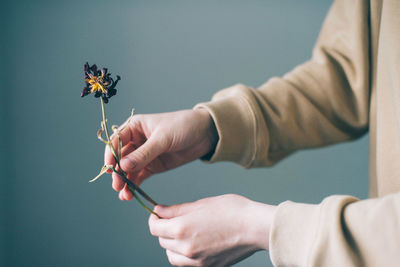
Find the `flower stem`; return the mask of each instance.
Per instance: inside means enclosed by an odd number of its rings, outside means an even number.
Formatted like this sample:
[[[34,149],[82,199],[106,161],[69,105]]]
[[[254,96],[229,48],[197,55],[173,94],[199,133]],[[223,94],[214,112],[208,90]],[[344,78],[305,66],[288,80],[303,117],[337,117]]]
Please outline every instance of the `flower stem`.
[[[143,208],[147,210],[149,212],[155,215],[159,218],[161,218],[158,214],[146,206],[136,193],[134,189],[129,186],[128,186],[130,190],[135,198]]]
[[[120,172],[117,172],[114,168],[114,172],[116,172],[124,181],[124,182],[128,184],[128,187],[138,202],[148,211],[153,214],[154,214],[159,217],[157,213],[154,212],[146,206],[138,196],[135,191],[139,193],[148,201],[154,206],[158,204],[138,186],[131,181],[126,177],[126,173],[123,170],[120,165],[120,160],[112,144],[108,129],[106,116],[105,109],[104,100],[100,97],[101,101],[102,115],[104,129],[106,134],[107,140],[107,144],[109,147],[120,170]]]

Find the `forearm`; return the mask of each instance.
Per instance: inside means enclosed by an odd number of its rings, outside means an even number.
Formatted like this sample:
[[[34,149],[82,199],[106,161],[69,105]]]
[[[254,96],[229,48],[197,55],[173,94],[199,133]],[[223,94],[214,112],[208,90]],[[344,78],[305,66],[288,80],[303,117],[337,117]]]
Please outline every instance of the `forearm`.
[[[368,4],[364,1],[341,1],[334,3],[328,15],[314,50],[312,59],[280,78],[273,78],[257,89],[239,84],[223,90],[214,95],[212,101],[196,106],[208,109],[213,118],[220,138],[215,152],[209,161],[233,161],[245,167],[270,166],[296,150],[333,144],[359,137],[367,132],[369,120],[369,92],[370,88],[369,69],[369,55]]]

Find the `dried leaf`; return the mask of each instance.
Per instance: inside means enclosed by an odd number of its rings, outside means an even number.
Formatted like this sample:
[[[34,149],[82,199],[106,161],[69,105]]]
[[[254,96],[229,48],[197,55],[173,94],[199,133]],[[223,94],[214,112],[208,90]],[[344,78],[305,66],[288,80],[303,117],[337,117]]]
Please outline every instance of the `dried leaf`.
[[[105,129],[102,121],[101,123],[101,127],[97,132],[97,138],[101,141],[106,144],[108,144],[108,140],[107,142],[104,138],[103,140],[102,134],[104,133]]]
[[[118,142],[118,155],[119,159],[121,159],[122,147],[122,141],[118,133],[117,132]]]
[[[122,143],[119,133],[118,125],[112,125],[112,127],[111,127],[113,131],[113,139],[115,134],[116,135],[118,139],[118,158],[121,159]]]
[[[89,181],[90,183],[95,181],[99,178],[105,173],[106,173],[107,170],[110,169],[109,165],[104,165],[106,166],[103,166],[100,172],[96,177]]]
[[[125,122],[120,128],[119,131],[123,131],[124,128],[125,130],[125,128],[130,122],[134,115],[134,113],[135,109],[133,108],[132,108],[130,117]]]

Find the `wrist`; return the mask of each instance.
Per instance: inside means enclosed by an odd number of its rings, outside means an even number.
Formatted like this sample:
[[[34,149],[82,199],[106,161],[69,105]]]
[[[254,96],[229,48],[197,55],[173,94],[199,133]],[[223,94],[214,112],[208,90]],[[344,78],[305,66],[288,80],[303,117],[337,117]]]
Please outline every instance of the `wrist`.
[[[207,139],[209,144],[209,148],[207,152],[203,157],[202,155],[202,159],[210,159],[213,154],[214,154],[219,138],[218,132],[216,126],[212,117],[208,111],[206,109],[202,108],[198,108],[194,110],[199,113],[202,118],[201,122],[202,121],[204,121],[205,126],[205,130],[204,128],[206,139]]]
[[[269,250],[269,238],[272,221],[276,211],[277,207],[273,205],[270,205],[254,201],[251,202],[249,210],[247,217],[249,223],[246,223],[246,234],[248,238],[248,242],[257,250]]]

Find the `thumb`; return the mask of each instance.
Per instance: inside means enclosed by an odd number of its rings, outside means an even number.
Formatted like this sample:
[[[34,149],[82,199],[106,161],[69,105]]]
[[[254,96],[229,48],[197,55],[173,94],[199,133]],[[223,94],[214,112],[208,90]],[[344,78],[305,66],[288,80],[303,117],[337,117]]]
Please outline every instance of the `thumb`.
[[[169,206],[159,205],[155,206],[154,211],[163,219],[172,219],[172,218],[180,216],[192,210],[193,206],[191,203],[183,203],[185,204],[181,204]]]
[[[165,152],[166,146],[160,140],[156,135],[152,135],[149,139],[138,148],[129,154],[123,157],[120,163],[122,169],[126,172],[131,172],[135,171],[135,172],[139,171],[149,164],[149,163],[162,153]]]

